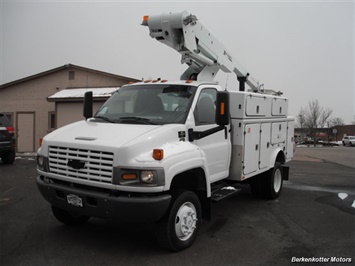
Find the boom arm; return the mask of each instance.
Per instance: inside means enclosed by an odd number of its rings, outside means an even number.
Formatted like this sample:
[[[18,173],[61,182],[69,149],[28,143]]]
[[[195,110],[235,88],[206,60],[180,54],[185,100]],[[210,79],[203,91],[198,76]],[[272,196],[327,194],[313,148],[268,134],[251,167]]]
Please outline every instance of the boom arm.
[[[197,80],[202,81],[212,81],[220,69],[227,73],[235,73],[240,83],[240,90],[244,90],[244,83],[246,83],[256,92],[259,88],[259,82],[253,79],[249,74],[213,35],[206,29],[201,24],[194,15],[190,15],[185,11],[178,13],[173,13],[150,16],[145,16],[142,25],[149,26],[150,36],[174,49],[182,55],[181,63],[186,63],[190,67],[182,74],[181,79],[189,79],[197,74]]]

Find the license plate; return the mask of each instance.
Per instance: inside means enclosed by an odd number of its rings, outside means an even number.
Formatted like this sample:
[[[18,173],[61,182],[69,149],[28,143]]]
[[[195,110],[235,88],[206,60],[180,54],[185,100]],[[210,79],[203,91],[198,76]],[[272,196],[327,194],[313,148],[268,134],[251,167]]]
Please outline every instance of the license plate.
[[[67,201],[69,205],[72,205],[78,207],[83,207],[83,203],[82,198],[81,198],[78,196],[73,194],[69,194],[68,196],[67,194]]]

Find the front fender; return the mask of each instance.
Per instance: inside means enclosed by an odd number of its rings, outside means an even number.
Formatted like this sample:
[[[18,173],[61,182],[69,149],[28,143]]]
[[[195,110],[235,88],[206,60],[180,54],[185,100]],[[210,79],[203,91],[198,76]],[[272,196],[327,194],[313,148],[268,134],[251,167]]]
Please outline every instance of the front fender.
[[[193,169],[200,168],[204,171],[205,175],[205,179],[207,191],[208,198],[211,194],[211,191],[209,183],[209,175],[207,162],[201,156],[200,150],[198,148],[190,152],[175,156],[166,161],[165,174],[166,182],[164,190],[169,190],[171,186],[172,181],[174,177],[180,174]]]

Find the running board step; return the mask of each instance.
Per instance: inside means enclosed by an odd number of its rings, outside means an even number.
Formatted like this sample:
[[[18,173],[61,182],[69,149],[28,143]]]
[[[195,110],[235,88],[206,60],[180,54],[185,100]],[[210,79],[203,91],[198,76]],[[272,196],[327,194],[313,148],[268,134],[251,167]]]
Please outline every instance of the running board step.
[[[240,193],[242,189],[238,187],[236,187],[232,185],[226,185],[212,192],[212,196],[211,197],[212,201],[219,201],[226,198],[236,194]]]

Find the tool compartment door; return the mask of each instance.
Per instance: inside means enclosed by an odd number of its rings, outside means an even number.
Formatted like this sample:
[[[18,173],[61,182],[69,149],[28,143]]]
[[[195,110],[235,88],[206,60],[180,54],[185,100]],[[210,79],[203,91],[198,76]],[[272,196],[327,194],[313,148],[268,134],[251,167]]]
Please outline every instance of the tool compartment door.
[[[287,159],[291,159],[293,157],[294,149],[294,121],[289,121],[287,124],[287,139],[286,146],[287,144],[286,153],[286,157]]]
[[[243,171],[244,175],[252,173],[258,170],[259,166],[259,150],[260,128],[260,124],[245,124],[244,131],[244,146],[243,144],[244,150],[243,167]]]
[[[273,145],[277,144],[286,143],[287,127],[287,122],[275,122],[271,124],[273,125],[272,126],[271,141]]]
[[[259,169],[263,169],[269,166],[270,158],[270,151],[271,151],[270,147],[270,143],[271,135],[270,137],[271,131],[271,123],[263,123],[261,124],[260,143],[260,152],[259,165]]]

